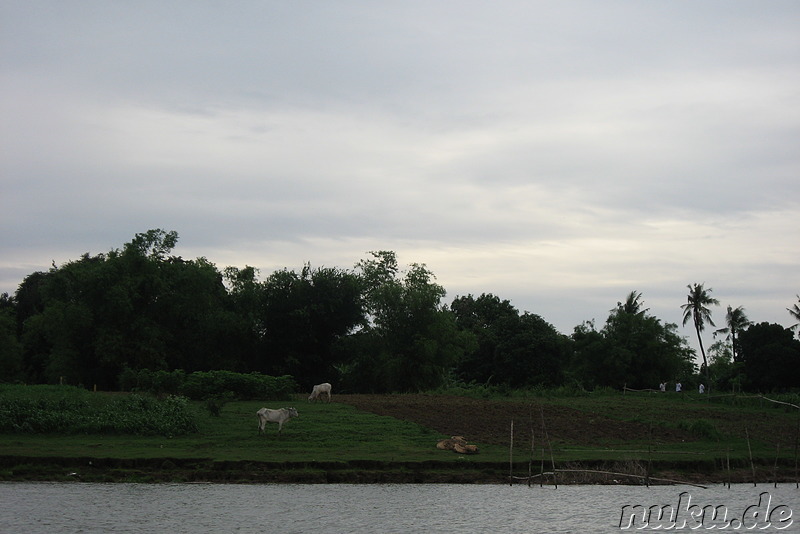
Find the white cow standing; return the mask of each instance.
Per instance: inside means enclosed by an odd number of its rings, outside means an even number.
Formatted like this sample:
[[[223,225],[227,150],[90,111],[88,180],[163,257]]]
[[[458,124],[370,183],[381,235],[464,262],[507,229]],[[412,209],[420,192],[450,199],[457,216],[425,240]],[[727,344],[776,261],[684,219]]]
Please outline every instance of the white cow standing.
[[[280,435],[283,424],[293,417],[298,417],[299,415],[296,409],[292,407],[277,409],[269,409],[264,407],[258,410],[257,414],[259,422],[259,433],[265,433],[266,423],[273,422],[278,424],[278,432]]]
[[[317,399],[322,394],[327,394],[327,401],[330,402],[331,398],[331,383],[323,383],[313,386],[311,394],[308,399],[309,401]]]

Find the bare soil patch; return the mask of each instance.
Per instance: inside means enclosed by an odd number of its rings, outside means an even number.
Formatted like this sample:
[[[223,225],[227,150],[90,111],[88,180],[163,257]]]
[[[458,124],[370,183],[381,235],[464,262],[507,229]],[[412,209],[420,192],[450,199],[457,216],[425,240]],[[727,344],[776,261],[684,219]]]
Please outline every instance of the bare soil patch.
[[[413,422],[433,429],[446,436],[463,435],[470,443],[506,445],[510,443],[510,426],[513,419],[515,439],[530,439],[531,427],[537,439],[542,439],[545,429],[552,444],[567,444],[581,446],[600,446],[610,443],[640,439],[656,443],[666,443],[695,440],[690,434],[681,430],[613,419],[562,406],[519,401],[484,400],[453,396],[412,394],[394,395],[360,395],[338,395],[335,400],[368,412]]]

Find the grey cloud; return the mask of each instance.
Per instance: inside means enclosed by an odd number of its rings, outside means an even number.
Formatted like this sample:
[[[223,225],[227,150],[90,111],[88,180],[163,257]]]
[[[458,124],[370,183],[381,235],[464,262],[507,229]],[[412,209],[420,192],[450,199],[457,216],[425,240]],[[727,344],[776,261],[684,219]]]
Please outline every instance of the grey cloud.
[[[120,246],[136,233],[157,227],[180,232],[179,254],[206,255],[213,262],[266,267],[345,259],[347,268],[371,249],[394,247],[410,261],[429,262],[450,293],[493,291],[567,330],[584,319],[601,316],[633,288],[653,295],[654,307],[672,315],[670,300],[683,301],[683,287],[698,278],[754,304],[753,314],[779,318],[800,285],[785,247],[797,240],[798,108],[798,3],[791,1],[755,3],[725,0],[696,3],[591,2],[474,2],[200,3],[6,2],[0,9],[0,111],[5,119],[0,127],[0,281],[0,291],[13,291],[25,270]]]

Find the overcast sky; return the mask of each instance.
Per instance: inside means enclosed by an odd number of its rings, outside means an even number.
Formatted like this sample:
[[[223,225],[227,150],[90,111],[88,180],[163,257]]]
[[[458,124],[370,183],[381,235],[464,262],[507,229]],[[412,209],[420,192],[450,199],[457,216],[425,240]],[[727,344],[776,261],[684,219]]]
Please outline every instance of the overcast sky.
[[[301,269],[303,264],[350,269],[371,250],[394,250],[401,264],[425,263],[448,292],[446,304],[458,295],[492,293],[542,317],[564,333],[593,318],[601,327],[611,309],[633,289],[642,293],[645,307],[665,322],[680,323],[688,284],[704,283],[721,302],[713,317],[723,327],[726,305],[743,306],[751,320],[793,324],[788,312],[800,292],[800,3],[795,0],[589,1],[164,1],[149,2],[0,0],[0,292],[14,293],[25,276],[91,254],[109,252],[149,229],[176,230],[181,238],[173,253],[188,258],[205,257],[219,267],[253,265],[265,276],[280,268]]]

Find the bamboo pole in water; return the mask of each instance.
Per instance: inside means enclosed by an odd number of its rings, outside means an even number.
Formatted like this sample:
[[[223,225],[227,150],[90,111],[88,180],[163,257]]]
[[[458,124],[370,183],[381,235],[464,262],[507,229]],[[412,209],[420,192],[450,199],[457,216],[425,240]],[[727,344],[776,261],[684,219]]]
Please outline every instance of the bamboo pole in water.
[[[540,407],[542,423],[543,430],[550,454],[551,461],[553,473],[553,482],[555,487],[557,488],[557,479],[556,472],[557,472],[555,467],[553,451],[551,443],[549,439],[549,435],[546,429],[543,411],[543,407]]]
[[[796,488],[800,488],[800,478],[798,475],[798,442],[800,439],[800,411],[798,411],[798,421],[797,428],[795,434],[794,452],[795,470]]]
[[[753,479],[754,487],[757,486],[755,469],[753,459],[750,441],[749,434],[747,427],[745,427],[746,438],[748,447],[749,457]]]
[[[532,416],[532,412],[529,412],[529,421],[531,436],[531,445],[529,462],[528,471],[528,482],[527,480],[528,487],[530,487],[532,478],[532,464],[534,457],[535,451],[534,430]]]
[[[650,475],[652,467],[652,422],[649,426],[648,452],[648,461],[647,465],[645,483],[648,488],[650,484]]]
[[[513,454],[514,432],[514,421],[512,418],[510,428],[510,435],[509,458],[509,481],[510,485],[513,485]]]
[[[627,473],[600,470],[582,469],[558,469],[557,472],[568,473],[589,473],[611,475],[623,477],[629,477],[643,479],[644,475],[638,475]],[[651,480],[672,483],[670,484],[688,485],[705,489],[707,488],[707,486],[685,481],[658,477],[650,477]],[[555,475],[551,471],[532,476],[542,478],[546,475]],[[524,477],[514,477],[520,479]]]
[[[540,476],[540,487],[544,486],[543,485],[544,477],[545,474],[544,469],[544,461],[545,455],[544,442],[541,447],[541,455]]]
[[[726,455],[727,477],[727,484],[729,490],[731,486],[731,479],[730,460],[729,447],[726,447]]]
[[[774,487],[777,488],[777,484],[778,478],[777,474],[778,466],[778,462],[780,450],[780,442],[778,442],[776,446],[776,454],[773,473],[774,481]]]

